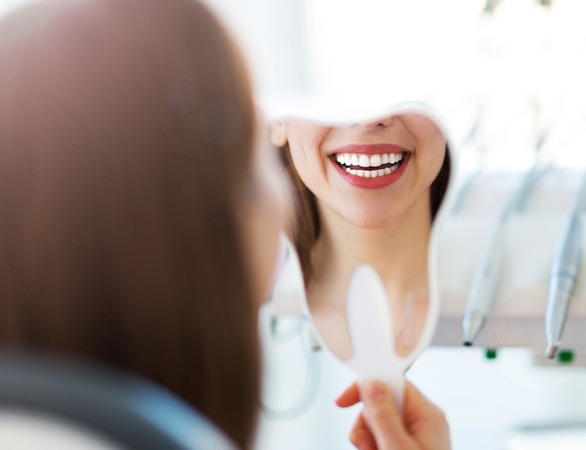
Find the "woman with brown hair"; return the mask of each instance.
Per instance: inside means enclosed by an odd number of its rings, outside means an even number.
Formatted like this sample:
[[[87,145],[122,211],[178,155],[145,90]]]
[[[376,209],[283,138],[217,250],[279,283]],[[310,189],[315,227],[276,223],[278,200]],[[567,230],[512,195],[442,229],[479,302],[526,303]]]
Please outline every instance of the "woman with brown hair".
[[[317,116],[310,106],[298,111],[281,113],[271,125],[271,141],[277,148],[289,176],[296,201],[296,218],[289,232],[301,266],[305,296],[283,295],[277,290],[271,305],[270,319],[289,316],[300,317],[300,347],[309,351],[301,361],[290,354],[287,370],[312,373],[303,386],[320,385],[319,392],[299,397],[294,414],[279,416],[288,420],[291,429],[307,427],[307,419],[314,421],[319,417],[318,428],[326,430],[336,449],[347,448],[346,443],[338,439],[339,430],[350,427],[356,415],[332,408],[331,400],[355,375],[341,361],[354,357],[347,316],[348,281],[359,264],[368,263],[381,277],[387,292],[395,331],[395,352],[411,360],[430,339],[438,310],[429,295],[433,288],[429,283],[429,249],[433,224],[446,192],[450,175],[450,158],[445,131],[430,108],[424,105],[411,103],[397,105],[368,121],[346,121],[337,124],[326,116],[335,117],[337,108],[331,107],[321,112],[321,120],[303,118]],[[269,405],[285,403],[266,395],[267,412],[263,425],[267,439],[278,440],[284,428]],[[360,448],[371,448],[372,440],[363,434],[365,414],[360,413],[353,427],[352,442]],[[429,443],[430,448],[449,448],[449,436],[439,431]],[[408,421],[413,386],[405,391],[404,420]],[[315,339],[307,339],[307,312],[312,326],[309,330]],[[343,393],[339,406],[348,406]],[[286,347],[274,344],[275,353]],[[322,346],[331,351],[312,352]],[[298,297],[306,307],[295,304]],[[395,448],[419,448],[406,445]]]
[[[353,270],[359,263],[367,263],[373,266],[383,279],[391,300],[397,335],[397,351],[403,355],[410,352],[416,344],[426,316],[428,293],[428,252],[432,223],[445,194],[450,174],[450,158],[445,134],[430,112],[412,108],[403,110],[398,107],[397,111],[373,120],[337,126],[296,118],[279,121],[272,124],[272,142],[279,147],[296,195],[297,213],[292,239],[299,256],[313,319],[328,346],[341,357],[350,357],[350,345],[345,323],[345,304],[347,284]]]
[[[257,301],[267,289],[277,252],[279,206],[253,151],[256,121],[249,78],[238,50],[210,10],[194,0],[87,0],[41,1],[2,18],[0,29],[0,342],[2,347],[48,351],[89,357],[148,376],[196,406],[244,448],[249,445],[255,424],[260,375],[256,323]],[[249,274],[251,232],[257,224],[265,224],[266,243],[254,250],[264,267]]]
[[[0,20],[0,282],[0,346],[4,349],[45,352],[92,359],[143,375],[169,388],[213,420],[243,449],[252,446],[258,407],[260,368],[256,320],[258,304],[269,289],[276,258],[283,213],[282,198],[270,175],[276,170],[255,145],[256,121],[250,82],[238,50],[212,12],[197,0],[46,0],[23,7]]]

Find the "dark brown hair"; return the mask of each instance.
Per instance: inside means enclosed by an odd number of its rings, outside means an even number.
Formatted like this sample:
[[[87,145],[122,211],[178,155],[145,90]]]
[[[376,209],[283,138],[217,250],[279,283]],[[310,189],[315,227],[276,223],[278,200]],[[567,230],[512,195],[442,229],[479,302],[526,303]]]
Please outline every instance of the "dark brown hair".
[[[103,0],[85,1],[44,1],[0,20],[0,345],[4,348],[47,351],[95,359],[142,374],[166,386],[201,410],[243,447],[249,447],[256,423],[260,373],[255,304],[246,270],[237,211],[250,178],[251,152],[255,123],[249,78],[237,49],[213,14],[197,0]]]
[[[290,235],[299,257],[305,283],[308,284],[313,270],[311,259],[311,251],[320,234],[321,226],[315,195],[305,186],[294,166],[289,145],[284,146],[279,148],[280,158],[287,171],[294,193],[295,222],[289,231]],[[451,165],[448,145],[446,145],[445,156],[437,177],[430,186],[430,199],[431,217],[434,218],[444,198],[450,177]]]

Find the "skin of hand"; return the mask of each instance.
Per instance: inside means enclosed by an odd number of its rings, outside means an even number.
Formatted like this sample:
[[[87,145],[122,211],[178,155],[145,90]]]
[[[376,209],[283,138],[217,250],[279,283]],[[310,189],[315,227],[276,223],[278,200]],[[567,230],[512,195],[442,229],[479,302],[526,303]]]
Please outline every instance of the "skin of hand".
[[[416,388],[407,381],[402,416],[397,408],[390,390],[383,382],[373,381],[361,387],[354,383],[336,399],[336,404],[341,407],[348,407],[362,401],[365,406],[356,420],[350,433],[350,440],[354,446],[360,450],[451,450],[448,424],[442,411],[432,403]]]

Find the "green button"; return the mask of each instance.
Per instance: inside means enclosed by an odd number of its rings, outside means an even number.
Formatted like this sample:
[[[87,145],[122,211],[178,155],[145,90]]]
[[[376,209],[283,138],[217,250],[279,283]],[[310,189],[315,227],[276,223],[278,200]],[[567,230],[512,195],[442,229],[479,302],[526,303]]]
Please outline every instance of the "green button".
[[[573,362],[574,358],[574,352],[571,350],[559,350],[557,354],[557,358],[558,362],[565,364],[568,364]]]
[[[497,349],[490,349],[490,348],[485,350],[485,358],[488,359],[492,360],[497,358]]]

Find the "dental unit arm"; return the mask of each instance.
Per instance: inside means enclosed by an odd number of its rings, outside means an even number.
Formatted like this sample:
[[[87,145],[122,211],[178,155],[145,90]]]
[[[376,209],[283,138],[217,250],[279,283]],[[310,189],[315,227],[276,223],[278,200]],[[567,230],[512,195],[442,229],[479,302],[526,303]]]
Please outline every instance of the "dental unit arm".
[[[482,331],[474,342],[475,346],[488,349],[517,347],[533,349],[536,364],[557,365],[570,362],[575,365],[586,365],[586,264],[580,264],[577,254],[586,255],[585,234],[571,233],[572,243],[561,249],[561,237],[581,225],[579,219],[583,217],[583,208],[576,212],[576,204],[581,202],[584,171],[558,168],[550,171],[539,181],[523,213],[511,215],[502,230],[504,236],[501,251],[505,253],[502,263],[501,276],[496,285],[492,307]],[[496,210],[508,201],[515,189],[511,173],[486,175],[470,193],[469,205],[476,205],[477,211],[472,207],[460,214],[448,216],[443,228],[438,250],[439,260],[438,264],[442,309],[432,344],[438,346],[462,346],[461,323],[473,274],[474,262],[480,260],[482,247],[477,244],[484,241],[494,228],[494,212],[487,213],[479,209],[488,198],[494,201]],[[557,360],[547,359],[544,353],[547,344],[545,320],[550,290],[555,290],[553,271],[560,268],[559,255],[562,251],[574,260],[570,275],[575,278],[572,288],[566,319]]]

